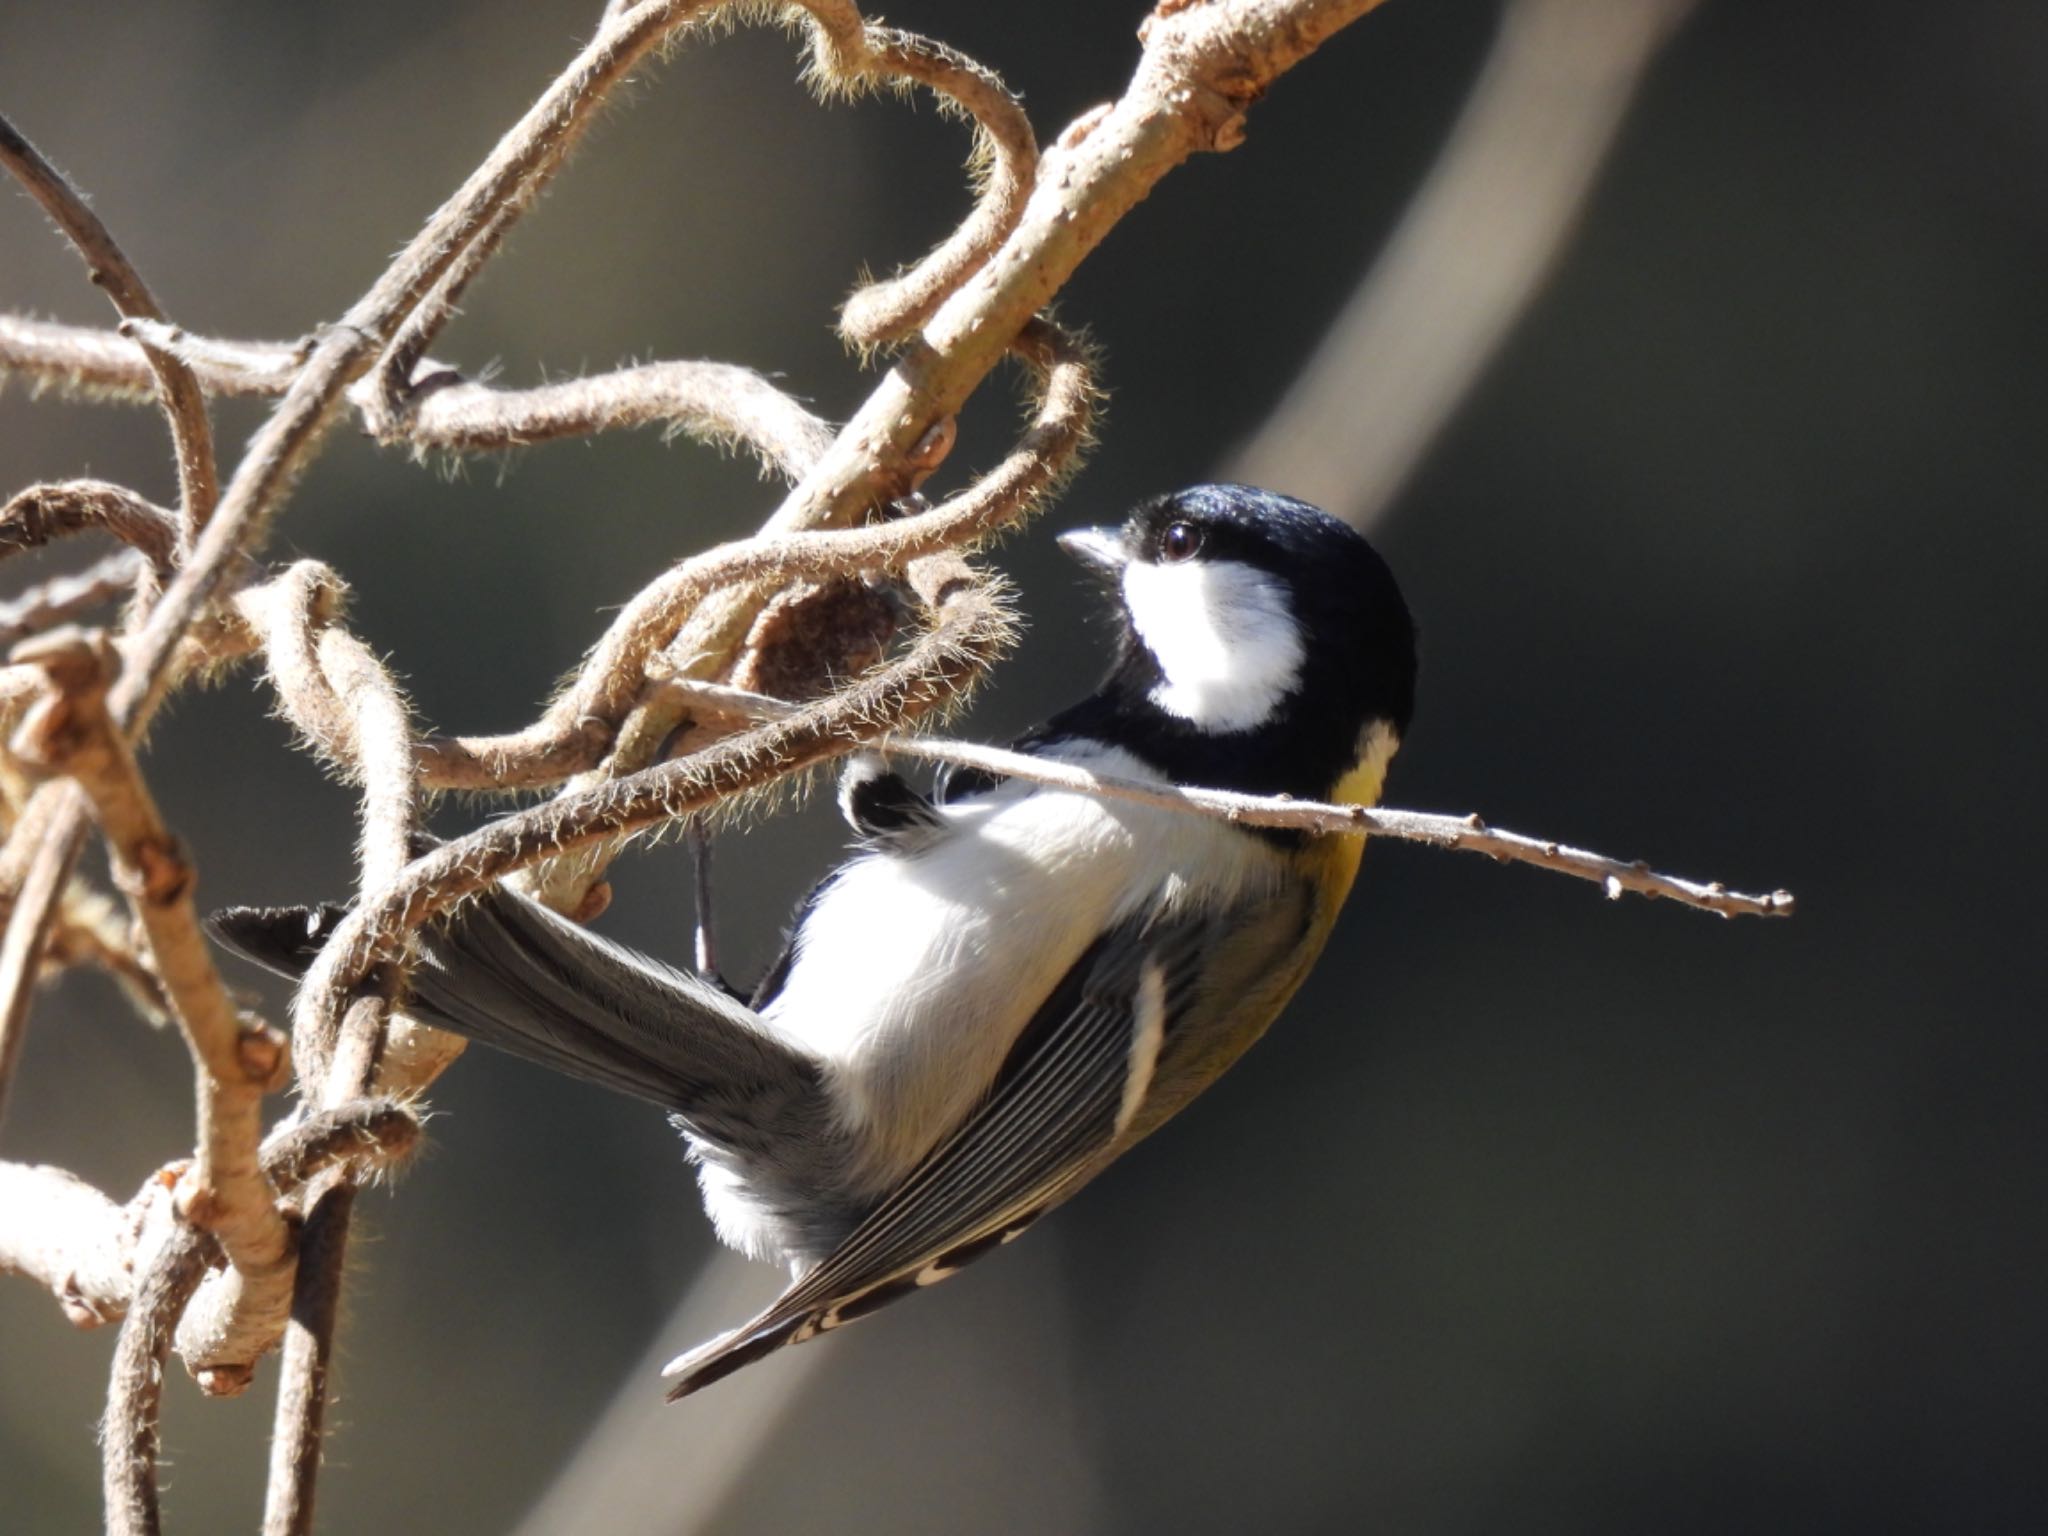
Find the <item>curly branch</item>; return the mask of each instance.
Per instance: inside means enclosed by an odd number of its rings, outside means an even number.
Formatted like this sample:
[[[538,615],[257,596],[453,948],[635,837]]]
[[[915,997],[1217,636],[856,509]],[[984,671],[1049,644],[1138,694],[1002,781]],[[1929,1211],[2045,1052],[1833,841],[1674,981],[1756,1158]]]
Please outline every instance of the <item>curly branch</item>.
[[[105,481],[83,479],[29,486],[0,507],[0,560],[81,532],[104,531],[141,554],[157,573],[168,573],[175,561],[178,533],[176,516],[124,487]]]
[[[165,1366],[179,1317],[185,1313],[214,1255],[214,1239],[194,1228],[176,1225],[144,1269],[117,1344],[102,1432],[103,1488],[109,1536],[156,1536],[160,1529],[157,1470],[160,1451],[159,1412]],[[408,1110],[389,1101],[371,1100],[327,1112],[271,1139],[264,1149],[264,1172],[285,1186],[304,1184],[341,1159],[396,1162],[417,1143],[418,1121]]]
[[[701,752],[586,789],[491,823],[416,860],[392,884],[359,905],[337,929],[303,982],[294,1006],[294,1041],[330,1039],[349,996],[373,965],[400,952],[407,933],[474,892],[534,862],[624,834],[678,821],[694,812],[723,804],[854,749],[867,735],[908,722],[954,703],[1010,637],[1013,625],[998,592],[955,559],[935,556],[911,574],[934,608],[935,622],[900,660],[788,718],[725,738]]]
[[[126,318],[161,320],[165,318],[152,293],[105,226],[74,187],[4,116],[0,116],[0,162],[19,180],[71,242],[86,263],[92,282],[106,293],[117,311]],[[213,512],[219,496],[218,474],[204,392],[188,367],[177,358],[156,348],[143,348],[172,434],[180,486],[181,542],[188,545]]]
[[[503,737],[432,740],[422,744],[422,760],[437,787],[496,787],[515,777],[507,769],[577,765],[602,750],[634,705],[660,712],[661,702],[641,700],[655,655],[695,609],[719,589],[751,579],[780,584],[804,578],[896,569],[942,549],[971,546],[1021,519],[1070,468],[1087,440],[1097,393],[1085,348],[1047,321],[1029,325],[1016,348],[1039,379],[1041,393],[1034,421],[1003,461],[969,489],[925,512],[869,527],[749,539],[695,556],[641,590],[619,615],[570,686],[532,728]],[[680,712],[670,709],[633,727],[634,739],[659,743],[680,722]],[[675,674],[696,660],[671,651],[656,670]],[[646,766],[644,761],[616,764],[624,772]]]

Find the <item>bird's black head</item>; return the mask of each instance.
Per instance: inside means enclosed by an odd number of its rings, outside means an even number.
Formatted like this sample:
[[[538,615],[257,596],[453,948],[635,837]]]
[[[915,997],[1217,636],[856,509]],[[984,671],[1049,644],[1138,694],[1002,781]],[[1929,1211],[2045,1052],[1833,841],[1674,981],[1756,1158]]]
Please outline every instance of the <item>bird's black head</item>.
[[[1116,663],[1101,692],[1051,726],[1113,740],[1179,782],[1323,798],[1376,746],[1384,758],[1408,727],[1415,699],[1415,628],[1388,566],[1360,534],[1321,510],[1293,498],[1241,485],[1202,485],[1146,502],[1118,529],[1083,529],[1060,537],[1063,548],[1116,583],[1123,628]]]

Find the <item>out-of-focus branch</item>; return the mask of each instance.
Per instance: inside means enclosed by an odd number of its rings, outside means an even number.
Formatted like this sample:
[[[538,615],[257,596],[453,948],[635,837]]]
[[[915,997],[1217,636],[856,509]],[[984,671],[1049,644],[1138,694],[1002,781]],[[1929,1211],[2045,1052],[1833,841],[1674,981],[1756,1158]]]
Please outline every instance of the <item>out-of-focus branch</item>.
[[[1385,512],[1551,272],[1644,77],[1694,0],[1511,0],[1484,70],[1442,155],[1389,242],[1271,416],[1229,462],[1223,478],[1281,487],[1369,529]]]
[[[60,1168],[0,1162],[0,1273],[19,1274],[45,1287],[57,1298],[68,1320],[80,1328],[96,1327],[126,1314],[133,1289],[132,1265],[141,1225],[140,1214],[152,1185],[126,1210],[84,1181]]]
[[[121,550],[107,554],[82,571],[55,575],[0,605],[0,648],[10,648],[19,641],[69,622],[130,594],[148,577],[148,563],[135,550]]]

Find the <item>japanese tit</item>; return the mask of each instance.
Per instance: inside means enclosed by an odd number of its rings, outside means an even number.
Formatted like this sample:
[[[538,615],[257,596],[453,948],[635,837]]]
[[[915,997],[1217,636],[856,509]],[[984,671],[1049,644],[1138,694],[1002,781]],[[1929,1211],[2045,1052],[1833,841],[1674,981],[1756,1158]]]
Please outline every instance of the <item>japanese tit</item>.
[[[801,905],[783,955],[746,1003],[715,982],[634,954],[511,892],[498,892],[423,933],[409,1010],[430,1022],[663,1107],[687,1140],[718,1236],[747,1255],[790,1265],[793,1283],[761,1314],[671,1363],[672,1400],[942,1278],[1017,1235],[1186,1104],[1264,1032],[1320,954],[1360,861],[1360,839],[1257,828],[971,772],[952,772],[927,795],[872,761],[845,776],[840,802],[861,841]],[[1411,716],[1416,667],[1414,627],[1389,569],[1360,535],[1309,504],[1251,487],[1210,484],[1146,502],[1120,528],[1071,531],[1059,543],[1113,586],[1120,622],[1115,661],[1098,690],[1017,741],[1017,750],[1126,777],[1370,805]],[[337,913],[243,911],[215,919],[226,941],[273,969],[302,973]]]

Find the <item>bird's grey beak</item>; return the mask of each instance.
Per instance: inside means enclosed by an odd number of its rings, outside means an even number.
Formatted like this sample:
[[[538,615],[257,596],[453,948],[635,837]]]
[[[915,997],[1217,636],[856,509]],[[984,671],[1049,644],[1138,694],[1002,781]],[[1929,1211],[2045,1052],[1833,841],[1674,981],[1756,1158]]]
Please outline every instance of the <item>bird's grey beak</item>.
[[[1058,535],[1056,542],[1063,551],[1093,572],[1108,576],[1118,575],[1130,560],[1120,529],[1095,527],[1072,530]]]

